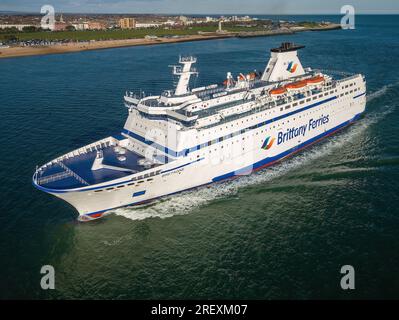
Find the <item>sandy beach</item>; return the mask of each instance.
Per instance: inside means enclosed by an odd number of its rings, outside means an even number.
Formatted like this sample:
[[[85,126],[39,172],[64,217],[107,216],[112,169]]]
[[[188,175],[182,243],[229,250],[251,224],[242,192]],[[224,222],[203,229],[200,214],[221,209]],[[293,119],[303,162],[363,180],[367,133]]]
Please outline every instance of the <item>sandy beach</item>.
[[[139,39],[113,40],[98,41],[79,43],[69,43],[51,46],[23,47],[18,47],[0,48],[0,58],[20,57],[24,56],[39,55],[53,54],[66,53],[90,50],[95,50],[131,46],[151,45],[158,44],[205,40],[227,38],[235,35],[229,34],[221,34],[219,35],[189,35],[176,38]]]
[[[0,58],[4,58],[19,57],[37,55],[68,53],[90,50],[95,50],[122,47],[148,45],[183,42],[207,40],[237,37],[272,36],[291,34],[298,32],[309,31],[323,31],[340,29],[340,25],[335,24],[331,24],[325,27],[311,28],[302,27],[300,28],[284,29],[276,31],[246,32],[234,33],[219,33],[193,35],[189,35],[177,37],[165,38],[164,37],[147,39],[140,38],[136,39],[113,40],[109,40],[86,42],[74,42],[49,46],[28,46],[24,47],[18,46],[6,48],[0,48]]]

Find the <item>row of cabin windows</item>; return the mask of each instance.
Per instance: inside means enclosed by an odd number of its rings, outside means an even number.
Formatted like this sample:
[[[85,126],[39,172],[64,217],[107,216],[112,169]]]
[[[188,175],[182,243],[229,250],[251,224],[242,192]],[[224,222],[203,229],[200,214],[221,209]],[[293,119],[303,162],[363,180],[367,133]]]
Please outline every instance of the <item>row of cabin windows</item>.
[[[215,139],[206,143],[205,145],[209,146],[215,143],[223,141],[224,136],[218,139]],[[236,135],[245,133],[247,131],[251,129],[242,129],[241,131],[233,133],[229,135],[225,136],[225,138]],[[329,94],[333,94],[335,90],[337,93],[337,89],[333,90],[329,92],[324,93],[324,96],[327,96]],[[316,96],[313,97],[313,100],[324,97],[321,93],[318,97]],[[294,102],[292,106],[295,107],[299,105],[298,104],[298,102]],[[253,117],[246,119],[246,122],[249,122],[249,120],[253,120],[255,118]],[[355,91],[360,90],[360,89],[361,88],[350,91],[351,94]],[[304,104],[305,100],[299,101],[299,104]],[[285,106],[285,109],[289,109],[291,106],[292,105],[288,105],[289,106]],[[345,92],[345,96],[349,94],[349,92]],[[309,98],[305,101],[309,102],[311,99]],[[240,121],[243,125],[244,121],[244,120]],[[235,126],[231,123],[231,127]],[[267,113],[270,115],[271,111]],[[342,97],[343,95],[344,94],[339,95]],[[282,111],[282,108],[280,108],[280,111]],[[255,116],[256,119],[259,116]],[[224,127],[227,129],[228,127],[229,126]],[[220,128],[221,131],[224,128]],[[211,134],[211,132],[208,132],[208,134]],[[142,152],[144,152],[144,149],[142,149]],[[198,139],[198,136],[195,137]],[[216,133],[216,131],[212,132]],[[204,136],[205,134],[201,135]],[[275,110],[272,111],[275,112]]]
[[[320,112],[320,109],[316,110],[307,112],[306,114],[300,115],[297,117],[300,118],[305,117],[310,115],[314,113]],[[279,128],[285,124],[285,122],[282,122],[277,126]],[[265,129],[260,131],[261,134],[264,132],[268,131],[268,129]],[[259,133],[259,131],[256,131],[258,132],[252,134],[252,136],[258,135]],[[342,106],[338,109],[344,109],[345,107],[346,106]],[[327,105],[321,108],[322,109],[326,109],[327,107]],[[332,112],[334,114],[339,111],[337,110],[336,110]],[[269,129],[276,128],[276,126],[274,126],[272,127]],[[333,104],[337,104],[339,102],[333,102]],[[219,149],[215,148],[214,150],[215,152]],[[207,152],[212,153],[212,149]],[[236,142],[232,141],[231,144],[233,144]],[[235,141],[238,143],[239,141],[239,139]],[[219,148],[223,149],[223,145]],[[294,122],[296,119],[297,118],[293,118]],[[287,120],[287,124],[288,123],[291,121]],[[243,137],[242,140],[245,140],[245,137]],[[264,141],[264,139],[262,139],[262,144]],[[197,157],[198,159],[200,155],[197,155]],[[245,150],[245,148],[242,149]]]
[[[293,103],[292,105],[288,105],[283,108],[280,108],[280,111],[283,111],[284,108],[286,110],[291,108],[291,106],[294,107],[298,106],[298,104],[303,104],[306,102],[304,101],[309,102],[316,99],[324,97],[323,96],[323,94],[318,95],[320,96],[315,95],[306,99],[304,99],[298,102]],[[337,92],[337,89],[333,90],[332,90],[329,92],[324,93],[324,96],[327,96],[329,94],[334,94],[332,93]]]
[[[355,85],[354,81],[353,83],[351,83],[342,87],[342,89],[343,89],[354,86]],[[140,124],[136,122],[136,127],[139,127],[145,129],[143,130],[147,130],[147,127]],[[329,91],[331,92],[326,92],[325,91],[324,96],[326,96],[329,94],[333,94],[334,92],[334,90]],[[318,98],[322,98],[324,94],[320,94],[318,97]],[[291,106],[289,105],[285,107],[285,109],[289,109]],[[317,96],[315,96],[314,95],[313,100],[317,100]],[[299,102],[301,103],[299,104],[304,104],[304,100],[303,100]],[[293,106],[294,107],[298,105],[298,103],[294,103]],[[306,102],[309,102],[310,100],[311,99],[307,99]],[[241,107],[240,110],[243,110],[243,107]],[[337,92],[337,89],[335,89],[335,92]],[[160,135],[163,135],[161,132]],[[357,91],[357,90],[358,89],[354,90]],[[275,110],[272,111],[275,112]],[[219,129],[222,130],[222,128]],[[281,108],[280,111],[282,110]],[[269,113],[270,115],[270,112]],[[247,120],[248,122],[248,119]],[[227,129],[227,126],[226,127]],[[210,132],[209,133],[210,135]],[[203,135],[204,137],[204,134]]]
[[[317,110],[311,111],[308,112],[298,116],[298,118],[300,118],[308,116],[312,114],[320,112],[320,110],[326,109],[327,107],[328,106],[323,106],[322,108]],[[290,123],[290,120],[285,121],[287,122],[282,122],[277,125],[278,128],[284,125],[286,124],[284,123]],[[268,131],[268,129],[265,129],[260,131],[262,133]],[[260,134],[259,133],[259,131],[257,132],[252,134],[252,136]],[[274,129],[276,128],[275,124],[272,128],[270,125],[270,129]],[[223,141],[223,137],[222,139],[221,137],[219,141]],[[296,119],[294,116],[293,120],[295,121]],[[242,140],[245,140],[245,137],[243,137]],[[213,141],[216,141],[217,143],[217,139]],[[213,143],[209,144],[208,145],[208,146],[212,144]],[[217,151],[217,149],[213,149],[216,151]],[[234,142],[233,140],[232,145]],[[236,141],[239,142],[239,140]],[[220,147],[223,148],[223,146]]]
[[[116,187],[112,187],[104,189],[93,191],[96,192],[101,192],[105,190],[106,191],[116,190],[120,189],[124,187],[136,185],[143,183],[146,181],[149,182],[153,181],[153,178],[148,178],[148,179],[135,182],[132,182],[124,185],[120,185]],[[149,174],[145,174],[144,176],[140,176],[136,178],[133,178],[130,180],[135,181],[141,179],[146,178],[146,176],[153,176],[158,174],[162,171],[160,170],[156,172],[152,172]]]
[[[298,116],[298,118],[300,118],[308,116],[312,114],[320,112],[320,109],[317,109],[319,110],[310,111],[302,115]],[[263,134],[265,132],[269,130],[267,129],[265,129],[260,131],[256,131],[258,132],[252,134],[252,136],[259,135],[259,133]],[[277,125],[278,129],[279,128],[282,126],[284,126],[286,122],[283,122]],[[239,140],[233,141],[231,142],[232,146],[234,143],[237,143],[241,140],[237,139]],[[218,149],[214,147],[213,151],[217,153]],[[321,109],[325,109],[328,107],[326,106],[325,106],[321,108]],[[221,144],[220,149],[222,149],[225,147],[222,145]],[[270,127],[270,129],[274,128],[275,130],[276,126],[272,126],[274,127]],[[209,149],[208,153],[212,153],[212,150],[210,150]],[[247,138],[243,137],[242,136],[242,140],[244,140]],[[263,143],[264,142],[264,138],[260,141]],[[291,120],[287,120],[287,123],[291,122],[289,121]],[[296,119],[297,118],[293,118],[294,122]],[[197,155],[197,159],[199,156],[200,155]],[[244,146],[243,151],[245,148]]]
[[[224,139],[245,133],[245,132],[253,129],[255,128],[250,129],[246,128],[248,129],[243,129],[220,138],[209,141],[205,143],[204,142],[204,146],[208,146],[208,147],[219,142],[222,142]],[[249,122],[249,120],[254,120],[254,117],[249,118],[245,120],[245,122]],[[293,103],[293,107],[297,106],[299,102]],[[302,100],[299,104],[303,104],[306,100]],[[323,97],[323,94],[322,94],[318,96],[320,97],[318,98]],[[244,120],[240,121],[243,125],[244,121]],[[335,92],[334,91],[333,89],[330,93],[331,93]],[[215,129],[212,133],[216,133]],[[317,112],[315,111],[313,112],[309,112],[312,113]],[[259,116],[255,116],[256,119]],[[224,127],[227,129],[228,127],[229,126]],[[221,131],[224,128],[220,128]],[[303,116],[310,114],[308,113]],[[208,132],[209,135],[211,132]],[[198,139],[198,136],[195,137]],[[316,98],[318,97],[314,97],[314,99]],[[324,94],[327,95],[328,93]],[[270,114],[271,112],[267,113]],[[275,112],[275,110],[272,111]],[[233,124],[230,125],[233,126]],[[272,127],[275,128],[275,126]]]
[[[340,97],[344,97],[342,96],[352,94],[355,92],[360,91],[360,88],[356,88],[354,89],[349,91],[343,92],[345,93],[340,94]]]
[[[341,87],[343,88],[341,89],[345,89],[353,86],[357,84],[354,82],[351,83]]]

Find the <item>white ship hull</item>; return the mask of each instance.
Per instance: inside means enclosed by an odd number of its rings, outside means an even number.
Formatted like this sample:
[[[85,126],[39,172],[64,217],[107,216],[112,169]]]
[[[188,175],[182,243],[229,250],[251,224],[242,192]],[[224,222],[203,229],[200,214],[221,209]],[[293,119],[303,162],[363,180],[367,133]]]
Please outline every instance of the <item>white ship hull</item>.
[[[120,180],[90,188],[86,191],[82,190],[50,193],[68,202],[77,209],[80,215],[91,219],[99,217],[104,213],[120,207],[138,204],[161,197],[236,176],[244,175],[268,166],[293,154],[310,145],[315,143],[324,138],[333,134],[358,119],[365,109],[366,101],[364,91],[359,95],[345,96],[341,98],[337,98],[314,107],[305,105],[302,107],[308,109],[283,118],[239,136],[239,139],[246,138],[247,142],[238,144],[239,148],[246,148],[245,152],[240,152],[235,156],[231,156],[234,150],[229,139],[225,140],[223,149],[219,146],[217,151],[206,156],[197,158],[195,152],[192,156],[182,158],[165,167],[160,175],[156,176],[150,181],[145,181],[141,184],[118,189],[117,186],[124,185],[130,181],[129,177]],[[288,129],[302,127],[306,125],[306,131],[286,141],[278,143],[278,135],[282,136],[281,132],[286,133]],[[270,149],[266,150],[261,148],[265,136],[275,137],[276,139]],[[309,130],[309,121],[322,118],[329,116],[327,122]],[[97,193],[95,190],[107,188],[111,184],[115,189]],[[263,122],[258,117],[257,122]]]

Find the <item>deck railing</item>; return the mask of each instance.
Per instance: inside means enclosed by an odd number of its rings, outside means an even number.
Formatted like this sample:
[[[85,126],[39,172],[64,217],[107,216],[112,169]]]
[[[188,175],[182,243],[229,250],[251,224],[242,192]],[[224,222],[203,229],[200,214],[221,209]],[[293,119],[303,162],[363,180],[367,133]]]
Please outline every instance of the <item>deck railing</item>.
[[[52,175],[40,178],[37,179],[37,184],[41,185],[44,184],[56,181],[61,180],[65,178],[69,177],[72,175],[68,172],[59,172],[61,173],[56,173]]]
[[[59,165],[68,173],[80,182],[85,185],[89,185],[89,183],[82,178],[77,174],[66,166],[63,162],[59,162]]]
[[[79,176],[74,172],[65,166],[65,165],[62,161],[72,158],[79,155],[101,150],[108,147],[118,145],[117,139],[110,137],[106,138],[93,143],[70,152],[51,161],[36,169],[33,179],[37,184],[41,184],[56,181],[61,179],[62,175],[60,174],[65,174],[68,172],[69,176],[72,176],[80,182],[85,185],[89,185],[89,183]],[[65,172],[54,174],[49,176],[41,177],[40,176],[44,171],[47,168],[57,164],[61,166],[65,171]],[[67,174],[63,178],[68,177]]]

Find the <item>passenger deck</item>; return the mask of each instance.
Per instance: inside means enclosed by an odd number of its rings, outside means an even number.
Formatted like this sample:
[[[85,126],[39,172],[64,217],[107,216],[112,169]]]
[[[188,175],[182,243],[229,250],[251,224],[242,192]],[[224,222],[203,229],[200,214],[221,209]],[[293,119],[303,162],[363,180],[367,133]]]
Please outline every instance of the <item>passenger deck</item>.
[[[108,146],[97,150],[87,152],[57,161],[52,164],[46,166],[37,172],[36,181],[39,186],[50,189],[69,189],[83,187],[117,179],[148,169],[150,167],[139,164],[139,161],[145,158],[125,148],[112,146]],[[102,164],[105,167],[92,171],[92,167],[98,152],[102,152]]]

